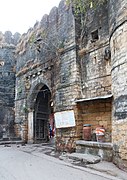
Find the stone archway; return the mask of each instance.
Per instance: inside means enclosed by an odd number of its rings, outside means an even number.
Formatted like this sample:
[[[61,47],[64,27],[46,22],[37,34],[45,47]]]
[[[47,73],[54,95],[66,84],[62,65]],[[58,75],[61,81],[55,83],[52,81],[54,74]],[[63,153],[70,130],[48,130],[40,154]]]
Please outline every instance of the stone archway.
[[[49,123],[49,117],[51,113],[51,108],[50,104],[51,100],[51,94],[50,90],[48,86],[42,83],[40,83],[33,87],[30,95],[29,93],[29,98],[27,99],[28,103],[27,102],[29,110],[28,115],[28,143],[40,143],[48,141]]]
[[[51,112],[50,108],[50,104],[51,94],[47,86],[45,84],[40,90],[37,96],[34,109],[34,142],[44,142],[48,140],[48,136],[49,122],[49,116]]]

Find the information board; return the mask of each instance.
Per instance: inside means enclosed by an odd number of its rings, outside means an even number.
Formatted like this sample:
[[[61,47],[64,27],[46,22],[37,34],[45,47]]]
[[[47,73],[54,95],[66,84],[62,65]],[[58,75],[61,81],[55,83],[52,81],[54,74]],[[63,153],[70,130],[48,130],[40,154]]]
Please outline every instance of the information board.
[[[62,128],[71,127],[75,126],[75,122],[74,111],[72,110],[67,110],[69,111],[56,112],[55,115],[55,124],[56,128]]]

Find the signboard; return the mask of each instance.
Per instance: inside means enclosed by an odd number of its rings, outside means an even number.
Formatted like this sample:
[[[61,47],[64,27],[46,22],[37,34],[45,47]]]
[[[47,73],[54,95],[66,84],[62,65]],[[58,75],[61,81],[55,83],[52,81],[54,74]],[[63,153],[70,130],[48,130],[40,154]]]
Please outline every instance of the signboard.
[[[56,128],[64,128],[71,127],[75,126],[75,122],[74,111],[72,110],[68,110],[70,111],[64,111],[55,113],[55,122]]]

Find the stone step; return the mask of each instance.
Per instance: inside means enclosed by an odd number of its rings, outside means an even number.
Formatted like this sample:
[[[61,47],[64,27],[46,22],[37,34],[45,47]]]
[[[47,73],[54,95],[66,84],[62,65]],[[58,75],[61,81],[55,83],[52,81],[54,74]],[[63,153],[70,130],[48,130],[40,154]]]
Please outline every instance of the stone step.
[[[0,145],[4,145],[13,144],[19,144],[24,145],[25,143],[21,140],[16,141],[12,140],[14,141],[0,141]]]
[[[87,164],[95,164],[101,161],[101,157],[92,155],[90,154],[76,153],[70,153],[72,154],[67,154],[68,158],[82,163]]]
[[[0,143],[2,141],[21,141],[21,138],[19,137],[4,137],[0,139]]]

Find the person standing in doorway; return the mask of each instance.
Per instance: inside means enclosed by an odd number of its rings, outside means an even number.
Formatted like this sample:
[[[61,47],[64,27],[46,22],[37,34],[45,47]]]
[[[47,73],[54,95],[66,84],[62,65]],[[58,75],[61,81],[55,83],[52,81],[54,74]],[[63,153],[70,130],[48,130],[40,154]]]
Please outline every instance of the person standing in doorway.
[[[52,138],[52,126],[50,124],[49,130],[50,134],[50,138]]]

